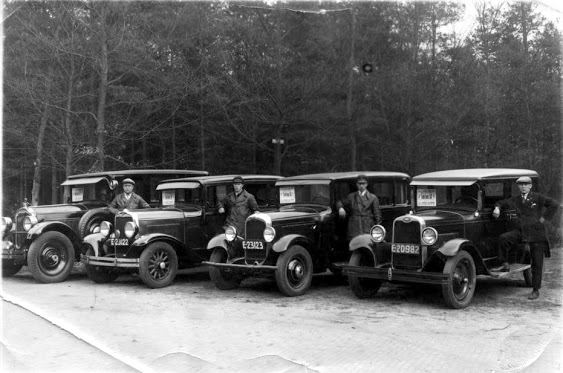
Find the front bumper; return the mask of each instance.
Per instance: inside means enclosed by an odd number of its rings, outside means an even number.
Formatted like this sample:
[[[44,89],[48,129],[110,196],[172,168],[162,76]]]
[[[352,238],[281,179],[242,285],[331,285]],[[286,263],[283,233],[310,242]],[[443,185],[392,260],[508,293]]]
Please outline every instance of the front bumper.
[[[18,249],[14,243],[9,240],[2,240],[2,263],[9,263],[13,265],[26,265],[26,260],[27,254],[25,250]]]
[[[227,270],[237,271],[244,272],[269,272],[277,270],[277,266],[267,265],[254,265],[242,264],[224,263],[220,263],[205,261],[201,262],[204,265],[221,268]]]
[[[352,266],[346,265],[341,267],[346,275],[353,275],[360,278],[369,278],[395,282],[406,282],[430,284],[447,284],[449,278],[447,274],[436,272],[421,272],[408,270],[394,269],[390,267],[379,267],[375,268]]]
[[[139,268],[139,258],[125,258],[105,257],[89,256],[85,255],[81,255],[81,261],[87,265],[120,268]]]

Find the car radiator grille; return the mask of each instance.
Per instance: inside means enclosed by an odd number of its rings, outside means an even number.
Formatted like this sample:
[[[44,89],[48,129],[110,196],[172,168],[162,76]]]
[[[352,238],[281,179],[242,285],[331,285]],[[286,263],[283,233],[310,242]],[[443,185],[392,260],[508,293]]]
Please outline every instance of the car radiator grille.
[[[131,244],[132,244],[133,240],[132,238],[128,238],[125,236],[125,232],[124,227],[127,222],[133,221],[132,217],[128,215],[123,216],[115,216],[115,222],[114,231],[116,234],[115,239],[116,238],[127,238],[129,245],[125,245],[115,246],[111,247],[111,252],[113,252],[116,256],[120,256],[120,254],[124,254],[128,249]],[[117,235],[118,231],[120,235]]]
[[[14,238],[16,246],[20,247],[24,244],[27,234],[28,233],[24,230],[23,225],[24,220],[29,214],[25,212],[21,212],[15,216],[15,231]]]
[[[420,246],[420,251],[418,255],[414,254],[408,254],[392,253],[392,263],[394,268],[413,269],[422,268],[422,249],[420,237],[421,228],[419,222],[415,220],[411,220],[410,222],[395,221],[393,231],[393,244],[414,244]]]
[[[249,219],[246,221],[245,234],[245,240],[252,241],[262,241],[264,245],[264,249],[260,250],[245,250],[245,260],[247,264],[253,264],[257,262],[262,263],[266,259],[267,253],[265,242],[263,236],[263,232],[266,226],[265,222],[261,220],[255,219]]]

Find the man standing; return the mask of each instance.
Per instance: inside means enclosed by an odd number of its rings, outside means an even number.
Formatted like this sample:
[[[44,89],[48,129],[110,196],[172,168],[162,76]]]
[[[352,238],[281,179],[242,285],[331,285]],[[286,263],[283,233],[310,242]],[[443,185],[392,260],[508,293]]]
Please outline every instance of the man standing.
[[[246,218],[258,210],[258,206],[254,196],[246,191],[244,188],[244,179],[240,176],[233,177],[233,185],[234,191],[228,194],[223,200],[219,202],[219,208],[218,212],[222,214],[227,212],[227,215],[225,225],[231,225],[235,227],[238,235],[244,236]]]
[[[122,181],[123,189],[123,193],[117,195],[110,204],[110,207],[120,210],[128,209],[132,209],[149,208],[149,205],[142,197],[135,193],[133,191],[135,183],[132,179],[127,178]]]
[[[369,233],[372,226],[376,224],[380,224],[382,220],[378,197],[367,190],[368,182],[366,175],[358,175],[357,180],[357,192],[350,193],[344,201],[338,204],[339,215],[342,219],[348,214],[350,215],[348,221],[347,236],[349,240],[360,234]]]
[[[498,256],[502,266],[493,270],[504,271],[509,271],[508,256],[508,252],[519,243],[523,242],[529,244],[531,259],[532,284],[533,288],[532,292],[527,298],[532,300],[539,298],[539,290],[541,286],[544,253],[549,257],[549,244],[545,232],[544,221],[551,218],[557,210],[558,206],[557,202],[550,198],[531,191],[532,187],[532,181],[530,177],[524,176],[517,179],[516,182],[520,190],[520,194],[511,198],[497,202],[493,211],[493,217],[498,218],[500,215],[500,208],[511,208],[515,209],[519,222],[519,226],[512,230],[501,234],[499,238],[499,249]]]

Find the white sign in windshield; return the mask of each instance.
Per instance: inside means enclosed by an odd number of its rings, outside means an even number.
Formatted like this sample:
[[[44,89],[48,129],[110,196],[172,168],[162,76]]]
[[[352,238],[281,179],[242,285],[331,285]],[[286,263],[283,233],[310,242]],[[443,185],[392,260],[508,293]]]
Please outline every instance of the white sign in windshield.
[[[79,202],[83,201],[84,195],[84,188],[72,188],[72,202]]]
[[[175,191],[173,190],[166,190],[162,191],[162,205],[165,206],[171,206],[175,204]]]
[[[417,191],[417,206],[422,207],[435,207],[436,205],[436,189],[424,188],[418,188]]]
[[[280,203],[282,204],[286,204],[295,203],[295,188],[293,187],[280,187],[279,191],[280,193]]]

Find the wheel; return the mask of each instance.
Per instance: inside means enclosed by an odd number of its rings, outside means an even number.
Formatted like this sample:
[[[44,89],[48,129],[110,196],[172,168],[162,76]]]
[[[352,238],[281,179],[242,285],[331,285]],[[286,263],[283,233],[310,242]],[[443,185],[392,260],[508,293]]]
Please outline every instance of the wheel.
[[[348,278],[349,285],[353,293],[360,299],[372,297],[377,293],[383,281],[369,278],[360,278],[349,273]],[[376,263],[372,254],[365,250],[355,250],[352,254],[349,263],[350,266],[374,268]]]
[[[295,245],[290,247],[287,251],[281,253],[277,260],[275,274],[276,282],[280,291],[287,296],[298,296],[304,294],[311,285],[313,270],[312,260],[310,254],[301,246]]]
[[[81,239],[90,234],[96,232],[96,229],[98,229],[101,222],[105,220],[109,221],[113,221],[114,217],[114,214],[110,212],[108,208],[97,208],[88,211],[83,215],[79,222],[78,227],[78,232]]]
[[[7,263],[3,262],[2,265],[2,277],[10,277],[15,275],[22,268],[23,264],[16,265],[12,263]]]
[[[227,273],[220,268],[216,267],[209,267],[209,274],[211,279],[214,283],[217,288],[221,290],[229,290],[237,288],[240,284],[242,278],[232,273]],[[215,248],[212,253],[210,257],[210,262],[219,263],[226,263],[228,255],[226,251],[222,248]]]
[[[450,307],[458,309],[467,307],[471,301],[476,287],[476,271],[474,261],[470,254],[467,251],[461,250],[455,256],[448,258],[443,270],[444,274],[448,275],[448,280],[446,284],[442,284],[442,294],[447,305]]]
[[[39,236],[30,246],[27,259],[29,269],[36,281],[44,283],[52,283],[64,281],[69,275],[73,267],[75,256],[75,252],[72,244],[69,238],[60,232],[54,231],[49,231]]]
[[[530,268],[527,269],[523,271],[523,276],[526,287],[531,287],[533,286],[532,279],[532,273]]]
[[[96,283],[107,283],[112,282],[118,278],[119,274],[115,271],[102,266],[97,266],[85,264],[86,272],[90,280]],[[94,250],[91,248],[89,248],[86,253],[87,256],[94,256]]]
[[[160,288],[170,285],[173,281],[177,273],[178,267],[178,261],[176,253],[172,247],[172,246],[164,242],[153,242],[143,251],[140,257],[139,270],[139,274],[143,282],[148,286],[152,288]]]

